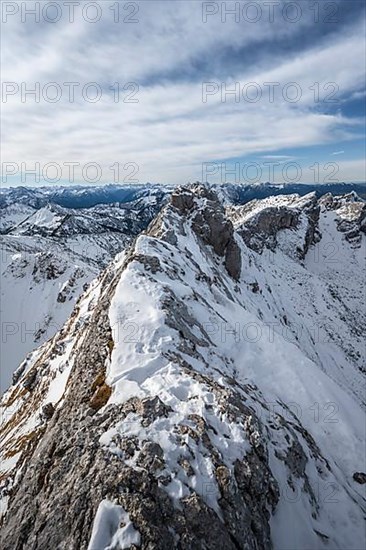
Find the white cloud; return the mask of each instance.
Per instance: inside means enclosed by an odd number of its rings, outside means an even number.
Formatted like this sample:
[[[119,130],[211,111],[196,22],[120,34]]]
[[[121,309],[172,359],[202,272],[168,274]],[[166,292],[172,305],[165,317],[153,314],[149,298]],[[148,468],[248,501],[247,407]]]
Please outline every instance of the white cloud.
[[[366,183],[366,168],[365,159],[356,159],[354,160],[350,160],[320,165],[319,176],[317,183],[338,182],[343,182]],[[313,183],[314,181],[314,170],[308,169],[303,170],[302,181]]]
[[[310,23],[306,16],[299,24],[253,25],[240,32],[234,23],[222,24],[219,18],[202,25],[200,3],[188,2],[160,3],[144,2],[139,13],[140,23],[115,27],[109,22],[93,26],[79,19],[72,24],[40,26],[29,34],[23,26],[12,23],[6,26],[3,40],[5,44],[3,81],[26,82],[30,88],[34,82],[58,82],[63,90],[63,100],[55,104],[29,100],[22,104],[19,95],[9,98],[3,109],[3,161],[35,163],[75,161],[82,166],[89,162],[98,162],[103,168],[103,181],[112,181],[112,172],[109,167],[118,161],[122,165],[132,162],[139,165],[138,178],[142,181],[182,182],[201,178],[201,163],[262,153],[274,160],[276,150],[329,143],[352,139],[355,125],[362,129],[362,121],[326,111],[322,102],[314,104],[314,89],[309,89],[315,82],[319,82],[320,100],[333,89],[323,89],[330,81],[338,85],[337,97],[356,92],[363,82],[362,26],[358,24],[320,45],[280,60],[267,51],[257,64],[243,71],[234,67],[228,86],[239,81],[240,89],[248,82],[257,82],[267,94],[266,82],[280,82],[279,95],[272,104],[265,95],[258,103],[222,101],[220,93],[209,97],[207,103],[202,103],[202,81],[178,79],[180,71],[194,68],[199,61],[211,52],[212,76],[210,80],[220,82],[221,65],[215,66],[215,53],[228,46],[237,49],[246,45],[252,52],[265,38],[291,36]],[[85,102],[76,91],[76,103],[70,104],[63,83],[72,81],[82,83],[94,81],[104,86],[102,100],[94,104]],[[123,83],[133,81],[139,82],[138,103],[113,103],[113,93],[107,88],[116,81]],[[282,87],[294,81],[302,88],[302,99],[296,104],[283,100]],[[175,77],[162,82],[156,79],[160,74],[174,71]]]

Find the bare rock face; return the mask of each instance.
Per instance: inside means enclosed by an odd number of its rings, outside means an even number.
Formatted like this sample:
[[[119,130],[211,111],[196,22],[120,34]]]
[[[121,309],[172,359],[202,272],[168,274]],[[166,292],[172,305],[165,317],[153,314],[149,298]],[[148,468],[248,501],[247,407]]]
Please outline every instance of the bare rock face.
[[[182,214],[186,213],[192,210],[194,203],[194,197],[192,193],[188,189],[184,189],[179,192],[174,192],[171,197],[171,202],[172,206],[178,210]]]
[[[278,245],[278,241],[282,234],[291,231],[296,232],[297,238],[292,251],[293,256],[303,260],[308,252],[311,245],[320,241],[319,224],[320,208],[315,193],[303,198],[294,195],[291,200],[281,202],[279,198],[271,204],[270,199],[265,202],[265,206],[257,211],[258,201],[253,201],[241,207],[229,209],[230,216],[236,224],[237,231],[247,246],[256,252],[261,253],[265,247],[274,252]],[[244,216],[244,222],[240,223],[240,217]]]
[[[225,265],[228,272],[231,277],[236,280],[239,280],[241,272],[241,264],[242,266],[241,257],[241,253],[240,248],[234,238],[231,238],[228,243],[226,248],[225,255]]]
[[[366,204],[355,203],[347,207],[347,216],[338,220],[337,225],[338,230],[344,234],[347,241],[355,248],[359,248],[362,240],[362,234],[366,234]]]
[[[42,407],[42,414],[43,414],[46,420],[48,420],[53,417],[54,411],[54,407],[52,403],[48,403]]]
[[[300,257],[302,259],[304,258],[309,250],[310,246],[320,241],[319,224],[320,210],[321,210],[320,206],[314,199],[309,206],[303,209],[307,217],[307,228],[304,241],[303,249],[301,250]]]
[[[239,232],[247,246],[258,252],[262,250],[264,246],[274,250],[277,242],[276,238],[278,231],[285,229],[297,228],[299,221],[299,213],[291,209],[283,207],[277,208],[270,208],[263,210],[252,220],[243,226]]]
[[[357,483],[362,484],[366,484],[366,474],[362,472],[356,472],[353,474],[353,478]]]
[[[192,227],[196,234],[207,244],[213,247],[215,253],[220,256],[224,256],[225,250],[233,235],[233,227],[229,220],[226,219],[223,210],[218,203],[210,202],[206,208],[196,214],[192,221]]]
[[[196,195],[205,200],[204,207],[197,209],[192,218],[192,228],[199,238],[207,245],[211,246],[217,255],[223,257],[225,266],[230,276],[234,279],[238,280],[241,269],[241,256],[240,249],[235,240],[232,222],[226,217],[225,211],[216,194],[202,185],[195,188],[172,196],[172,205],[177,208],[180,212],[185,213],[193,209],[194,201],[194,196]]]
[[[345,239],[350,243],[353,248],[357,248],[361,247],[362,235],[366,233],[366,203],[359,198],[356,193],[352,192],[341,197],[335,197],[330,194],[325,195],[319,199],[319,205],[327,210],[327,211],[336,213],[337,219],[337,229],[345,235]]]
[[[40,282],[44,279],[57,279],[60,275],[64,273],[66,269],[66,262],[61,260],[56,257],[50,252],[44,252],[35,257],[33,269],[32,274],[36,282]]]
[[[304,259],[311,245],[316,244],[321,238],[319,230],[319,219],[321,207],[314,192],[306,196],[290,195],[286,198],[276,197],[265,199],[262,205],[261,201],[254,200],[242,206],[227,208],[228,217],[232,220],[238,233],[248,247],[256,252],[261,253],[265,247],[274,252],[282,236],[292,232],[297,235],[292,244],[293,250],[286,250],[291,255],[299,259]]]

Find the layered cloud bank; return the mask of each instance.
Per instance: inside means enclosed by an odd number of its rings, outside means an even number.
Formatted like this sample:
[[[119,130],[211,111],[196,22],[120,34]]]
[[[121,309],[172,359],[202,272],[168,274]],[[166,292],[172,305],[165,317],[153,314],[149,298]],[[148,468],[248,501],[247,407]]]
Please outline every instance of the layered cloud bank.
[[[313,181],[310,168],[315,161],[336,160],[329,151],[345,150],[337,175],[338,180],[365,180],[365,173],[360,145],[363,131],[362,105],[364,80],[364,11],[360,2],[331,2],[327,9],[323,3],[302,3],[274,2],[142,2],[97,2],[86,10],[84,1],[71,12],[67,2],[58,2],[59,12],[51,8],[34,15],[21,9],[21,3],[3,3],[3,63],[4,161],[15,164],[13,175],[20,178],[22,161],[29,170],[35,163],[59,163],[63,171],[51,170],[47,177],[66,181],[71,179],[63,163],[75,162],[75,181],[147,181],[178,182],[202,178],[202,164],[210,162],[257,161],[261,154],[280,153],[291,150],[302,165],[302,181]],[[90,162],[97,162],[101,172],[83,173],[83,167]],[[19,6],[14,14],[8,4]],[[31,175],[25,183],[35,183]]]

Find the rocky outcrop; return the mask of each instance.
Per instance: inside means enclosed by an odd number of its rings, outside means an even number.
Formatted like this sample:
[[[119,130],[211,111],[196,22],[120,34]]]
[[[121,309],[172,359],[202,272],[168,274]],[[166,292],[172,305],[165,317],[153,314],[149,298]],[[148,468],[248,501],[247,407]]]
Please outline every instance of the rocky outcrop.
[[[353,478],[357,483],[362,484],[366,484],[366,474],[362,472],[356,472],[353,474]]]
[[[234,279],[238,280],[240,276],[241,266],[241,254],[240,249],[235,240],[232,222],[226,217],[224,208],[214,191],[207,188],[201,185],[197,185],[190,189],[184,189],[179,192],[173,193],[171,200],[172,206],[178,210],[181,214],[186,215],[191,212],[195,204],[195,196],[197,200],[204,199],[204,205],[202,208],[196,207],[195,211],[192,217],[192,227],[197,236],[207,245],[211,246],[216,254],[224,258],[224,264],[230,276]]]
[[[257,252],[261,253],[265,247],[274,252],[278,244],[278,237],[288,230],[297,232],[298,238],[294,252],[300,259],[304,259],[311,245],[319,241],[320,237],[318,228],[320,209],[315,193],[300,199],[294,196],[293,200],[285,200],[281,203],[280,197],[272,205],[269,199],[266,206],[257,211],[258,201],[254,201],[244,206],[229,210],[230,217],[236,222],[238,232],[248,247]],[[243,216],[243,223],[239,222]]]
[[[325,195],[319,199],[319,205],[329,211],[335,213],[338,232],[339,231],[344,234],[345,238],[355,249],[361,247],[362,235],[366,233],[366,203],[359,198],[356,193],[352,192],[340,197],[335,197],[330,194]]]
[[[320,205],[319,206],[315,200],[311,202],[310,206],[306,207],[304,211],[307,217],[307,227],[303,247],[300,253],[300,258],[304,259],[309,250],[311,245],[315,244],[320,241],[321,236],[319,231]]]
[[[278,208],[269,208],[261,211],[251,220],[242,227],[239,232],[247,246],[258,252],[262,250],[264,246],[274,251],[277,242],[276,239],[277,234],[280,230],[297,228],[299,223],[299,213],[283,206]]]

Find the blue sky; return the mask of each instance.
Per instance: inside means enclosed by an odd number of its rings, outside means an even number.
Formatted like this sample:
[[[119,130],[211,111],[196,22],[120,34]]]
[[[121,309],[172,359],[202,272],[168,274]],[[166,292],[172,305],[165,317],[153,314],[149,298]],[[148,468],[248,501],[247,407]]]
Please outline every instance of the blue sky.
[[[34,186],[35,176],[23,174],[38,164],[41,179],[63,183],[70,181],[70,162],[74,163],[74,182],[87,183],[97,177],[99,182],[127,181],[181,183],[204,179],[208,172],[210,181],[237,180],[228,173],[234,168],[239,172],[241,181],[259,165],[258,180],[284,181],[283,173],[304,181],[321,183],[333,177],[341,181],[365,181],[365,2],[349,0],[329,2],[303,0],[291,3],[276,0],[269,9],[268,2],[201,2],[196,0],[119,2],[119,20],[114,22],[115,1],[98,2],[99,10],[82,12],[87,2],[81,2],[75,9],[73,23],[63,1],[57,11],[40,12],[39,21],[24,11],[24,2],[3,2],[2,45],[2,89],[3,143],[3,185],[25,183]],[[91,102],[81,92],[86,85],[91,99],[95,89],[103,94],[97,102]],[[40,91],[38,98],[20,93],[37,86]],[[70,102],[70,82],[74,82],[75,98]],[[62,94],[57,102],[48,101],[58,91]],[[289,163],[296,163],[301,172],[296,174]],[[34,9],[36,2],[26,2],[27,9]],[[121,89],[116,103],[116,81]],[[224,13],[236,8],[235,14]],[[236,93],[225,95],[225,89]]]

